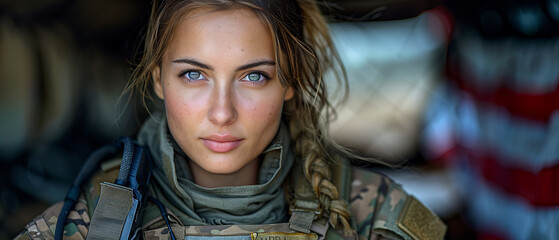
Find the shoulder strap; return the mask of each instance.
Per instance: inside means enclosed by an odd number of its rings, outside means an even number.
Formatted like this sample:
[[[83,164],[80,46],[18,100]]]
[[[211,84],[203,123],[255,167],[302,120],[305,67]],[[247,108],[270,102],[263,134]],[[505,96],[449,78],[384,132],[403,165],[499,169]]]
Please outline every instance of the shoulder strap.
[[[108,187],[102,187],[102,192],[106,192],[100,198],[98,205],[99,206],[104,196],[114,196],[115,188],[119,191],[127,191],[132,200],[135,210],[133,215],[131,211],[127,211],[123,227],[132,229],[138,226],[134,222],[139,216],[135,213],[145,201],[144,193],[150,178],[152,166],[151,158],[147,148],[142,147],[138,145],[129,137],[123,137],[116,140],[113,144],[107,145],[97,150],[89,156],[75,180],[64,201],[64,204],[59,215],[55,231],[55,239],[62,239],[65,224],[68,214],[75,204],[80,194],[82,185],[87,181],[98,168],[103,161],[120,153],[123,152],[123,159],[120,170],[119,176],[114,184],[104,184]],[[91,222],[89,234],[93,236],[96,231],[98,224],[94,224],[98,207],[96,208]],[[106,193],[112,191],[110,195]],[[123,196],[121,192],[118,196]]]

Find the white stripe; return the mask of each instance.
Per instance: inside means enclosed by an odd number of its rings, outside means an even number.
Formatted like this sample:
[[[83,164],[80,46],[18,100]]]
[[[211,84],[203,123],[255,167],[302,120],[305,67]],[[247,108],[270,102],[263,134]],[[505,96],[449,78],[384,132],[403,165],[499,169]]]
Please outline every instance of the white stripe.
[[[535,208],[528,204],[521,198],[516,198],[502,193],[497,189],[483,183],[480,178],[468,171],[468,167],[464,166],[460,166],[456,171],[460,176],[460,182],[465,194],[464,196],[469,204],[470,216],[473,222],[477,228],[489,230],[496,229],[502,234],[506,234],[508,239],[542,239],[555,240],[559,239],[559,206],[553,207],[541,207]]]
[[[519,39],[487,40],[469,31],[464,37],[458,38],[457,42],[458,50],[457,55],[464,69],[470,70],[476,79],[467,79],[469,84],[472,84],[481,90],[490,90],[502,85],[522,93],[542,94],[551,92],[556,90],[559,84],[559,37],[550,39]],[[503,80],[507,82],[500,82]]]
[[[547,124],[522,119],[512,116],[505,111],[496,107],[489,107],[481,109],[474,107],[472,98],[464,97],[462,102],[458,109],[459,119],[458,126],[456,130],[462,137],[461,142],[469,148],[482,150],[487,149],[493,152],[503,166],[522,168],[532,172],[536,173],[544,168],[554,166],[559,164],[559,109],[554,112]]]
[[[474,104],[474,100],[467,94],[461,96],[462,101],[457,103],[455,97],[458,91],[450,88],[438,88],[434,93],[425,116],[426,126],[423,131],[422,136],[430,157],[434,159],[452,148],[452,138],[457,135],[459,144],[472,150],[488,150],[496,154],[500,163],[504,166],[524,169],[536,173],[544,168],[559,165],[559,110],[555,111],[547,124],[538,123],[513,117],[504,111],[496,108],[488,109],[480,109]]]

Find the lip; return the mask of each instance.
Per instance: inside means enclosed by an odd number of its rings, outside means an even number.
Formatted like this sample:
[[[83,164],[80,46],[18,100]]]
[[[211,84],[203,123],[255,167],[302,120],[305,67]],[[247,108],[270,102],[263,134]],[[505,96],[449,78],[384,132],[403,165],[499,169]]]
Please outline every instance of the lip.
[[[225,135],[214,134],[212,135],[201,138],[202,141],[205,147],[214,152],[219,153],[225,153],[231,151],[235,149],[240,145],[243,140],[242,138],[239,138],[232,135],[225,134]]]

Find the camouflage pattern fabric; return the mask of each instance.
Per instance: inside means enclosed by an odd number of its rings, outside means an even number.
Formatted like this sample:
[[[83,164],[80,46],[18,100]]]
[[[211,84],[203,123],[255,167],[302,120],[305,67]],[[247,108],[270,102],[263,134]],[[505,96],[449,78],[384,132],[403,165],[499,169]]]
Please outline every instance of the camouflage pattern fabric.
[[[289,223],[282,223],[278,224],[256,225],[219,225],[197,226],[186,226],[174,225],[171,227],[176,238],[183,239],[188,236],[227,236],[229,237],[246,236],[250,239],[280,239],[284,240],[295,239],[324,239],[315,234],[301,234],[289,228]],[[162,227],[144,231],[144,239],[157,240],[170,239],[169,231],[167,227],[160,224],[155,224]],[[346,240],[355,239],[355,236],[351,235],[346,235],[340,231],[329,229],[325,238],[331,240]],[[299,235],[292,235],[296,233]]]
[[[179,225],[171,226],[176,237],[182,239],[187,235],[196,236],[225,236],[248,235],[252,233],[278,232],[293,233],[289,228],[288,224],[271,224],[267,225],[220,225],[198,226],[177,226]],[[160,228],[144,231],[144,239],[170,239],[168,228],[166,226]]]
[[[357,228],[357,233],[360,240],[371,239],[369,240],[384,239],[403,239],[408,240],[415,239],[401,229],[398,225],[404,206],[409,197],[407,193],[403,190],[401,186],[382,174],[357,168],[353,168],[353,174],[350,205],[353,216],[353,220]],[[183,239],[187,236],[236,236],[258,232],[293,232],[287,224],[272,224],[270,225],[246,225],[224,226],[190,226],[186,227],[178,225],[173,225],[172,228],[176,237]],[[144,238],[157,240],[170,239],[168,228],[163,224],[163,220],[159,219],[159,223],[152,222],[151,226],[158,226],[158,228],[144,231]],[[344,234],[336,231],[329,231],[325,239],[351,239],[351,236],[344,236]]]
[[[101,171],[94,175],[89,183],[82,189],[82,193],[73,210],[69,213],[64,230],[64,234],[63,239],[72,240],[84,240],[86,238],[90,224],[90,220],[93,212],[88,209],[94,209],[97,203],[98,197],[100,193],[100,183],[105,181],[114,182],[118,174],[119,165],[106,168],[102,166]],[[44,240],[48,240],[53,239],[58,218],[64,202],[59,202],[48,208],[40,215],[31,221],[19,235],[14,238],[16,240]],[[109,163],[113,162],[113,160],[106,162]]]
[[[411,196],[404,191],[401,186],[389,178],[381,174],[361,169],[355,168],[353,178],[350,205],[360,240],[391,239],[403,239],[407,240],[416,239],[442,239],[446,231],[446,226],[437,216]],[[411,220],[415,222],[411,228],[405,228],[404,220]],[[408,210],[409,201],[415,203],[412,210]]]
[[[399,227],[398,222],[406,201],[410,196],[396,183],[387,177],[375,172],[354,168],[352,176],[350,205],[353,216],[353,222],[357,229],[358,239],[363,240],[392,239],[414,239]],[[178,239],[183,239],[187,236],[226,236],[245,235],[251,239],[252,233],[263,233],[276,232],[293,233],[287,224],[215,226],[182,226],[175,215],[170,211],[173,232]],[[64,233],[64,239],[86,239],[90,220],[89,206],[95,206],[96,194],[95,188],[89,187],[84,192],[73,210],[69,215]],[[15,238],[16,240],[35,239],[53,239],[57,218],[62,206],[62,202],[52,206],[26,226],[25,230]],[[160,216],[143,226],[143,238],[149,240],[170,239],[169,231]],[[351,239],[351,237],[335,231],[329,231],[325,239]],[[308,238],[298,238],[294,235],[281,235],[286,238],[277,239],[314,239],[309,236],[299,236]],[[275,239],[262,234],[259,239]]]
[[[60,202],[50,207],[26,226],[25,230],[13,239],[20,240],[49,240],[54,238],[54,234],[59,214],[64,203]],[[64,234],[63,239],[72,240],[82,240],[86,239],[90,222],[90,217],[83,193],[79,200],[76,204],[73,210],[69,213],[64,230]]]

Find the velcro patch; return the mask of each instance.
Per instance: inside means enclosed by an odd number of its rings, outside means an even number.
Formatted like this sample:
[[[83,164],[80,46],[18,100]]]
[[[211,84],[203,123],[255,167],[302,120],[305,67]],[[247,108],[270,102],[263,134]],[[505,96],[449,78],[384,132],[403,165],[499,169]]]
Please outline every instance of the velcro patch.
[[[414,239],[418,240],[429,239],[443,239],[447,228],[445,224],[431,211],[427,208],[414,197],[410,195],[407,199],[404,207],[398,219],[398,227],[408,234]]]

